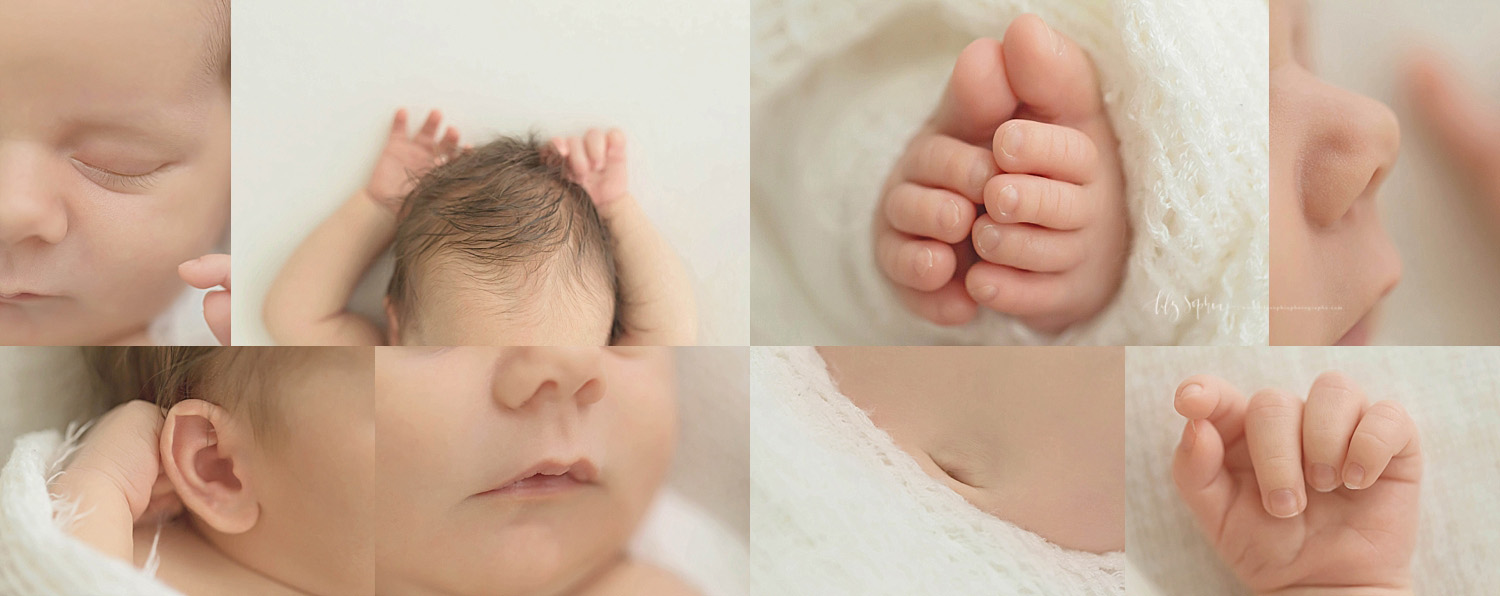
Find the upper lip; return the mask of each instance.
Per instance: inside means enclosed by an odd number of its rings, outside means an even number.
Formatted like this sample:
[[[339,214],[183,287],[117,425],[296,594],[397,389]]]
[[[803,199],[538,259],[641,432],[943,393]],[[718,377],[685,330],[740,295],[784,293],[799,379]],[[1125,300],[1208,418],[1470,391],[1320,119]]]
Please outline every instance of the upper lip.
[[[500,490],[508,487],[520,481],[537,475],[554,476],[567,476],[577,482],[586,484],[594,481],[598,474],[597,466],[589,459],[585,457],[575,458],[548,458],[537,463],[525,470],[503,481],[491,490]]]

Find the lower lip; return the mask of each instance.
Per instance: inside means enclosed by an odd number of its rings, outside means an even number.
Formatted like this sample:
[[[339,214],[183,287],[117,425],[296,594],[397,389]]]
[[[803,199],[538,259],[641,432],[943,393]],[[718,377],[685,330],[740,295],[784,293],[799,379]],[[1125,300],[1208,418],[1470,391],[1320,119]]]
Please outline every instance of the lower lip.
[[[563,476],[534,476],[500,488],[480,493],[476,496],[497,496],[515,498],[539,498],[565,495],[579,490],[588,485],[564,474]]]
[[[16,294],[0,294],[0,302],[19,303],[35,302],[50,297],[50,296],[28,293],[20,293]]]

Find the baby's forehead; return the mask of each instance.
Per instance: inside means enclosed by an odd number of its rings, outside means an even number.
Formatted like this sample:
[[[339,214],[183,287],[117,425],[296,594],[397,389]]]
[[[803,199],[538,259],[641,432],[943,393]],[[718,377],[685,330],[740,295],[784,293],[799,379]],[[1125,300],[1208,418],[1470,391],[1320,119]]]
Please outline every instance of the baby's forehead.
[[[515,272],[474,274],[472,264],[439,266],[418,277],[419,293],[425,297],[418,301],[416,314],[426,343],[447,341],[467,345],[605,345],[609,342],[615,315],[614,290],[598,275],[581,275],[549,265],[524,273]]]

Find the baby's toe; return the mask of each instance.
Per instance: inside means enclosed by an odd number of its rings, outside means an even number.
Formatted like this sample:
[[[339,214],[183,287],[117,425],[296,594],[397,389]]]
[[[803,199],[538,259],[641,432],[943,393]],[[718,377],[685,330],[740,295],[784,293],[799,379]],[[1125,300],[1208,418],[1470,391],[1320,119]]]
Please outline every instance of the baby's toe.
[[[1082,187],[1071,183],[1025,174],[1002,174],[991,179],[985,186],[984,195],[987,213],[999,223],[1029,223],[1057,230],[1075,230],[1085,227],[1096,215],[1096,205],[1088,201]]]
[[[1013,115],[1017,107],[1017,100],[1010,90],[1001,53],[1001,41],[981,37],[973,42],[959,54],[940,105],[930,121],[939,134],[949,135],[973,144],[984,144],[998,125]]]
[[[910,142],[901,165],[903,178],[907,181],[930,187],[948,189],[965,197],[976,204],[983,202],[983,189],[986,183],[999,172],[992,152],[984,148],[968,144],[955,138],[941,135],[923,135]]]
[[[1006,32],[1003,44],[1003,53],[1008,79],[1015,95],[1030,111],[1049,121],[1081,121],[1102,114],[1101,95],[1092,62],[1084,51],[1067,37],[1049,26],[1036,16],[1027,14],[1013,21]]]
[[[1098,150],[1094,142],[1085,133],[1070,127],[1027,120],[1014,119],[1006,122],[996,131],[993,144],[993,155],[1000,169],[1008,173],[1031,174],[1070,183],[1082,185],[1093,182],[1100,164]]]
[[[1067,289],[1065,278],[1057,274],[1025,271],[984,261],[972,265],[965,277],[966,287],[971,295],[979,304],[1000,312],[1026,319],[1036,317],[1050,317],[1058,313],[1060,305],[1066,303]]]
[[[957,266],[955,253],[951,246],[940,241],[917,239],[889,229],[877,239],[877,261],[884,273],[896,284],[919,291],[933,291],[939,289],[951,279]]]
[[[1086,252],[1080,238],[1071,232],[1053,230],[1029,224],[1008,224],[998,223],[987,215],[981,215],[975,222],[972,233],[975,248],[980,257],[991,263],[1034,272],[1053,273],[1074,269],[1086,259]]]
[[[892,227],[901,232],[920,237],[934,238],[950,244],[961,242],[968,236],[977,211],[975,204],[959,194],[947,190],[926,187],[907,182],[896,185],[887,195],[885,205],[885,214]]]

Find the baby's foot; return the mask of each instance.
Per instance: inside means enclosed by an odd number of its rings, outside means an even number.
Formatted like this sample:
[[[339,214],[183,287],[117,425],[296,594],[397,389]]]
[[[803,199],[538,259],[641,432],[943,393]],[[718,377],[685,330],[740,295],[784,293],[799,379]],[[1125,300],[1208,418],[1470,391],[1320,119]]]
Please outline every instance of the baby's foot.
[[[1033,15],[1022,15],[1008,27],[1001,51],[1010,88],[1019,104],[1012,118],[1000,125],[993,136],[993,156],[1002,173],[988,180],[982,191],[986,214],[979,215],[972,226],[972,245],[981,259],[967,271],[966,290],[979,304],[1017,317],[1034,329],[1052,334],[1093,316],[1112,300],[1122,280],[1129,241],[1129,229],[1118,143],[1105,112],[1093,64],[1083,49]]]
[[[893,285],[904,305],[918,316],[941,325],[959,325],[974,319],[978,306],[964,286],[964,276],[976,258],[969,235],[983,200],[985,182],[999,173],[990,146],[996,127],[1013,115],[1018,105],[1006,80],[1000,41],[982,38],[970,44],[959,56],[939,107],[908,144],[885,183],[873,228],[877,264]]]

